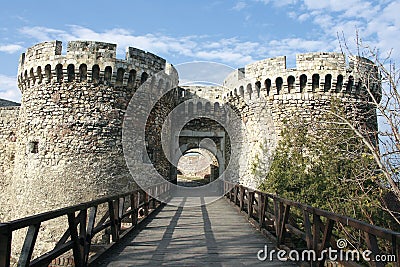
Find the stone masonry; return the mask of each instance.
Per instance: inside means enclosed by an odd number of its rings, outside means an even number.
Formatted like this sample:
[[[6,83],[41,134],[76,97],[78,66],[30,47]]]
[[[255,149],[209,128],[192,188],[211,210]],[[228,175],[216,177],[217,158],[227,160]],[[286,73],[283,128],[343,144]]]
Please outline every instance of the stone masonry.
[[[125,59],[116,59],[116,45],[102,42],[80,41],[69,42],[64,56],[61,41],[38,43],[29,49],[20,58],[18,74],[18,85],[22,93],[21,107],[0,107],[0,221],[9,220],[90,200],[98,197],[127,191],[136,187],[133,177],[148,169],[148,162],[137,162],[136,173],[131,173],[126,165],[122,147],[122,129],[125,112],[129,102],[139,87],[158,72],[175,69],[163,59],[153,54],[131,47],[127,48]],[[203,136],[213,138],[218,147],[217,151],[212,151],[220,166],[227,166],[230,160],[235,172],[225,174],[225,178],[256,188],[261,177],[256,177],[250,167],[261,158],[266,171],[272,159],[282,126],[286,119],[296,116],[309,120],[319,116],[323,110],[329,109],[333,99],[338,99],[342,105],[351,105],[351,115],[372,129],[377,129],[376,111],[362,100],[367,97],[363,83],[367,74],[378,77],[372,63],[363,58],[350,58],[347,65],[345,55],[339,53],[310,53],[298,55],[296,69],[287,69],[285,57],[267,59],[252,63],[231,73],[220,86],[186,86],[173,89],[160,99],[150,114],[146,128],[147,151],[152,163],[164,178],[175,181],[177,170],[168,160],[161,148],[161,127],[165,124],[172,132],[174,124],[164,119],[179,104],[184,103],[186,112],[201,113],[203,117],[208,113],[223,114],[229,107],[242,119],[231,137],[219,124],[205,118],[190,122],[182,129],[191,135],[179,141],[183,153],[194,148],[195,139]],[[380,86],[376,83],[375,93],[380,94]]]
[[[18,122],[19,106],[6,106],[0,107],[0,173],[2,174],[0,177],[0,199],[1,201],[0,206],[2,207],[0,210],[0,221],[4,221],[10,215],[11,209],[9,205],[5,205],[10,202],[11,195],[9,190],[12,182],[13,174],[13,168],[15,160],[15,152],[16,134]]]
[[[238,171],[233,179],[252,187],[257,187],[260,177],[255,177],[251,172],[251,166],[257,158],[262,158],[264,162],[264,168],[268,170],[268,165],[272,158],[274,149],[279,138],[281,129],[285,121],[294,118],[302,118],[309,122],[321,116],[324,110],[330,109],[332,100],[346,107],[349,116],[372,130],[378,129],[376,111],[372,105],[367,104],[368,94],[365,89],[365,83],[369,85],[378,100],[382,90],[378,82],[378,74],[372,62],[366,59],[356,57],[350,58],[347,65],[345,55],[340,53],[314,53],[300,54],[296,56],[296,68],[292,69],[286,68],[286,57],[280,57],[267,59],[252,63],[239,70],[232,72],[225,80],[223,86],[225,91],[223,97],[224,101],[238,110],[242,118],[244,131],[242,142],[233,144],[248,158],[240,157]]]

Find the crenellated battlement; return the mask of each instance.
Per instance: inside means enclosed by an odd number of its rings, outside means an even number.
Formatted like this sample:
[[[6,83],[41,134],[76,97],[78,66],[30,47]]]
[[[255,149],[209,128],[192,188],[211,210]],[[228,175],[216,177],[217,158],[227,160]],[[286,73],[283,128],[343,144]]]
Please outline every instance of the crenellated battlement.
[[[316,53],[296,54],[296,68],[286,68],[286,56],[266,59],[246,65],[244,69],[239,69],[231,73],[225,80],[223,85],[231,90],[224,93],[224,98],[237,97],[241,97],[251,99],[259,98],[262,96],[268,99],[281,99],[302,98],[301,94],[306,93],[311,93],[328,94],[335,93],[355,95],[366,95],[365,84],[376,84],[372,88],[376,94],[380,94],[380,87],[377,83],[379,74],[374,68],[372,62],[366,59],[358,57],[349,57],[347,65],[345,55],[341,53],[332,53],[320,52]]]
[[[377,118],[375,106],[366,101],[365,85],[376,85],[375,92],[380,93],[379,75],[373,62],[357,57],[347,59],[342,53],[311,53],[296,55],[296,68],[287,68],[286,56],[271,58],[252,63],[236,70],[227,76],[222,86],[204,86],[212,83],[194,83],[189,86],[176,86],[179,80],[178,71],[162,57],[128,46],[124,59],[117,58],[117,44],[89,41],[70,41],[64,48],[60,40],[36,44],[21,54],[18,71],[18,84],[22,93],[21,106],[0,108],[0,167],[4,174],[0,178],[0,184],[4,185],[0,194],[0,220],[5,219],[2,214],[7,214],[7,220],[69,205],[73,205],[97,198],[137,189],[136,177],[151,177],[145,184],[152,184],[154,170],[167,180],[176,181],[177,172],[172,164],[177,162],[182,154],[212,141],[209,152],[215,155],[219,165],[210,175],[213,179],[222,174],[230,179],[255,188],[267,172],[287,120],[291,118],[303,118],[310,123],[319,118],[334,105],[343,106],[349,117],[372,130],[377,131]],[[65,230],[56,222],[45,227],[38,237],[41,245],[34,251],[49,251],[56,245],[53,236],[62,236]],[[18,231],[16,246],[23,247],[24,237]],[[175,140],[179,146],[174,149]],[[202,71],[195,67],[194,72]]]
[[[187,117],[192,117],[193,115],[200,116],[205,116],[213,114],[218,115],[222,115],[225,111],[223,108],[223,103],[222,103],[218,101],[213,102],[206,99],[199,98],[197,99],[193,99],[183,102],[184,106],[183,115]]]
[[[62,42],[58,41],[50,41],[37,44],[27,49],[27,51],[21,55],[18,70],[18,85],[22,92],[26,88],[43,83],[89,82],[94,83],[101,83],[120,86],[130,86],[135,87],[138,83],[142,83],[150,76],[166,68],[166,60],[151,53],[132,47],[127,47],[125,59],[117,59],[116,56],[117,45],[103,42],[87,41],[70,41],[67,46],[66,54],[62,56]]]

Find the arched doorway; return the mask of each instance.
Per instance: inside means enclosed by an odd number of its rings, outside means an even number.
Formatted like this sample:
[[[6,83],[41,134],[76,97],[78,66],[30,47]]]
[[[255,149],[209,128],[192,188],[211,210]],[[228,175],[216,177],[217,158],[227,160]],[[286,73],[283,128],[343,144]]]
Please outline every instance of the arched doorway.
[[[207,184],[215,180],[219,175],[219,165],[217,157],[213,153],[206,149],[202,148],[192,148],[183,153],[178,162],[177,167],[177,181],[178,185],[191,187],[200,186]]]

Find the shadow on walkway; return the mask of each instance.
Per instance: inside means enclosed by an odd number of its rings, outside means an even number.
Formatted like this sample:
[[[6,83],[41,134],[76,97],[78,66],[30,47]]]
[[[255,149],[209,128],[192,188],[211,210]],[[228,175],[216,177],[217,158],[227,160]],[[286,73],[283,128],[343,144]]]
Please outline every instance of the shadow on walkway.
[[[179,207],[171,206],[166,206],[159,212],[153,215],[152,221],[143,227],[142,232],[135,231],[128,235],[118,244],[104,254],[90,266],[218,266],[294,266],[283,262],[262,262],[257,259],[257,252],[267,246],[273,250],[273,244],[267,240],[248,223],[246,219],[223,199],[217,201],[211,204],[206,205],[203,197],[199,200],[203,205],[199,207],[183,207],[188,198],[182,197]]]

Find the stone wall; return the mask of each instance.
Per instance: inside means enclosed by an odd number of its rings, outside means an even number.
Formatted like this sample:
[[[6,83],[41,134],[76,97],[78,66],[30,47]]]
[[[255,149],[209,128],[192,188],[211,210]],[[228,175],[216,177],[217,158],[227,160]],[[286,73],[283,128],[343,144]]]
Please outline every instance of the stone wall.
[[[5,221],[10,219],[10,214],[12,209],[10,204],[11,192],[11,183],[12,183],[15,153],[16,133],[18,126],[18,121],[19,107],[0,107],[0,190],[0,222]]]
[[[226,92],[223,99],[238,110],[243,122],[241,127],[243,144],[233,144],[248,157],[241,157],[239,161],[239,176],[235,179],[251,187],[257,187],[259,179],[254,175],[253,163],[258,162],[267,172],[269,163],[272,158],[284,121],[294,118],[302,118],[308,121],[320,117],[324,110],[329,109],[333,100],[347,108],[348,115],[373,130],[377,129],[377,120],[376,113],[372,106],[367,104],[368,95],[363,84],[371,84],[376,83],[372,86],[375,96],[379,97],[381,88],[377,82],[378,74],[373,67],[373,63],[365,59],[359,58],[350,58],[347,65],[345,55],[338,53],[307,53],[296,56],[296,68],[287,70],[285,57],[281,57],[259,61],[245,66],[240,77],[234,72],[224,81],[224,85],[231,88],[231,92]],[[260,158],[265,160],[260,163]]]
[[[338,53],[312,53],[297,55],[296,68],[286,69],[286,57],[279,57],[255,62],[233,72],[228,76],[221,87],[188,86],[176,88],[158,99],[160,92],[178,79],[173,67],[160,57],[132,47],[128,47],[125,59],[116,59],[116,45],[102,42],[80,41],[69,42],[64,56],[61,41],[38,43],[21,55],[18,72],[18,84],[22,94],[22,104],[20,108],[0,108],[0,169],[3,174],[0,178],[0,220],[16,218],[75,204],[102,196],[126,191],[137,187],[133,176],[144,177],[154,168],[165,178],[174,180],[176,172],[166,157],[178,155],[177,151],[169,151],[167,156],[161,146],[161,128],[171,133],[171,141],[179,138],[177,142],[183,152],[196,147],[202,138],[210,138],[218,148],[214,151],[208,149],[218,160],[220,172],[230,163],[233,171],[224,175],[227,179],[256,188],[261,178],[255,172],[263,173],[267,171],[279,138],[283,122],[289,118],[298,117],[310,120],[321,115],[322,111],[330,108],[333,99],[338,99],[341,105],[350,107],[349,114],[373,129],[377,128],[376,114],[372,107],[365,104],[366,93],[363,86],[367,73],[371,75],[367,78],[377,78],[372,62],[359,58],[350,58],[347,65],[345,55]],[[130,114],[132,121],[143,115],[147,116],[145,104],[157,99],[145,125],[145,140],[133,140],[134,144],[147,143],[145,151],[133,151],[133,170],[129,170],[123,153],[122,134],[124,117],[132,97],[139,100],[138,114]],[[203,117],[178,126],[166,116],[179,104],[183,104],[180,111],[183,118]],[[49,236],[41,249],[52,246],[62,226],[45,227]],[[166,83],[155,74],[160,72],[173,73],[172,80]],[[229,124],[234,131],[227,133],[222,123]],[[374,85],[374,93],[378,96],[381,89],[378,83]],[[239,116],[240,120],[232,122],[233,115]],[[150,179],[145,182],[149,185],[154,182]],[[222,124],[216,123],[214,119],[220,119]],[[151,158],[145,162],[146,153]],[[10,203],[19,203],[11,208]],[[176,132],[182,130],[182,136]],[[150,90],[141,92],[142,88]]]
[[[13,184],[15,199],[21,205],[21,209],[16,209],[13,217],[19,217],[77,203],[101,196],[129,190],[136,186],[126,166],[122,148],[122,124],[127,106],[138,87],[154,74],[166,68],[165,60],[152,54],[131,47],[127,49],[126,59],[116,59],[116,44],[86,41],[74,41],[68,43],[66,55],[61,55],[62,45],[59,41],[39,43],[29,49],[21,56],[18,74],[19,87],[23,93],[19,125],[17,135],[17,149],[15,167],[19,172],[15,174]],[[29,208],[23,208],[30,202]]]
[[[224,91],[225,91],[223,87],[219,86],[196,86],[192,85],[194,86],[183,86],[179,87],[183,90],[184,90],[185,94],[183,97],[185,97],[185,99],[193,99],[206,100],[210,102],[217,102],[222,103],[222,96]]]
[[[87,83],[49,83],[32,87],[30,92],[26,91],[23,96],[17,138],[17,148],[15,168],[19,170],[15,174],[14,185],[16,200],[23,207],[30,203],[29,208],[26,213],[34,213],[80,202],[89,200],[94,197],[113,193],[132,188],[133,184],[129,179],[129,172],[125,167],[121,142],[122,124],[125,108],[133,92],[129,89],[122,87],[118,90],[106,85],[98,85]],[[25,215],[21,209],[16,209],[14,217]],[[41,203],[37,207],[31,203]]]
[[[8,214],[11,219],[23,217],[75,204],[108,195],[129,191],[137,186],[126,165],[122,142],[122,130],[125,113],[129,102],[140,86],[157,73],[161,71],[171,71],[171,66],[167,65],[164,59],[135,48],[128,48],[125,59],[116,59],[116,44],[80,41],[69,42],[66,54],[62,55],[61,41],[41,43],[30,48],[21,56],[18,74],[18,84],[22,94],[22,101],[15,136],[15,154],[13,180],[9,182],[10,186],[8,203],[18,203]],[[38,250],[40,252],[52,247],[57,238],[65,229],[65,225],[53,222],[45,227]],[[155,162],[156,168],[163,170],[168,169],[162,159]],[[23,236],[17,232],[15,246],[20,245]],[[160,108],[157,115],[164,118],[168,111]],[[157,129],[153,128],[148,134],[153,135]],[[145,171],[146,166],[139,166],[140,170]]]
[[[102,42],[76,41],[68,43],[66,54],[62,56],[62,44],[58,41],[37,44],[21,55],[17,81],[23,94],[16,141],[15,168],[19,170],[15,175],[11,186],[15,200],[23,206],[29,202],[40,203],[34,208],[16,210],[12,217],[22,216],[91,199],[100,196],[127,190],[133,188],[135,184],[126,166],[122,151],[122,125],[127,105],[139,86],[157,72],[171,68],[162,58],[132,47],[128,48],[125,59],[116,59],[116,45]],[[147,152],[160,175],[168,179],[172,176],[170,164],[161,148],[161,131],[166,117],[178,103],[185,103],[183,112],[187,115],[216,115],[220,118],[227,116],[224,105],[231,107],[241,119],[233,136],[229,137],[222,127],[213,125],[210,121],[198,120],[186,125],[185,130],[201,132],[224,132],[224,149],[220,149],[226,166],[231,158],[237,171],[229,178],[256,188],[258,181],[252,170],[253,163],[261,159],[265,161],[264,167],[266,171],[279,137],[283,121],[296,115],[309,119],[329,107],[332,98],[337,98],[344,103],[356,103],[360,114],[371,108],[356,102],[364,94],[358,66],[366,66],[372,62],[357,58],[350,59],[347,65],[345,55],[338,53],[307,53],[296,56],[296,69],[286,69],[286,57],[280,57],[261,60],[230,73],[221,87],[188,86],[173,90],[158,101],[149,116],[146,129]],[[371,117],[361,119],[368,120],[368,125],[376,128],[376,116],[373,111]],[[137,172],[150,166],[144,167],[138,162]],[[222,145],[219,136],[215,143]],[[81,192],[88,189],[89,194]]]

